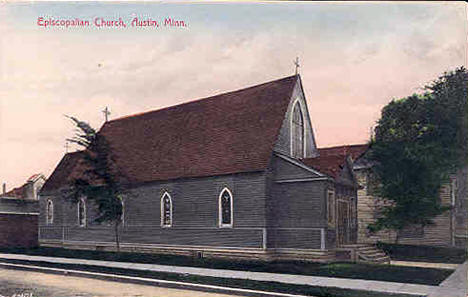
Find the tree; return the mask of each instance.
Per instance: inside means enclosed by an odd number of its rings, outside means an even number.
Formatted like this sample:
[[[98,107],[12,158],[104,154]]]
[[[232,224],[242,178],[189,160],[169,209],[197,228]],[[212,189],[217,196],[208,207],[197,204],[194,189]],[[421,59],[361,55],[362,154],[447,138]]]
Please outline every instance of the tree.
[[[381,217],[373,224],[368,227],[372,233],[382,229],[391,229],[397,231],[396,241],[398,241],[398,231],[410,225],[419,225],[423,227],[433,223],[433,218],[450,208],[441,204],[438,193],[442,184],[448,180],[450,174],[467,163],[467,97],[468,74],[465,68],[461,67],[454,71],[445,73],[425,88],[426,92],[422,94],[415,94],[408,97],[392,101],[383,108],[381,117],[375,130],[375,137],[371,142],[369,157],[374,163],[373,170],[379,184],[376,190],[379,196],[384,197],[392,203],[381,209]]]
[[[98,215],[95,221],[99,223],[111,223],[114,227],[116,247],[118,251],[120,250],[119,227],[122,223],[123,201],[124,189],[119,182],[121,176],[116,169],[112,157],[110,147],[105,137],[94,129],[87,123],[79,120],[71,116],[66,116],[77,126],[76,135],[72,138],[67,140],[78,145],[83,148],[83,172],[80,176],[73,179],[69,188],[64,191],[64,196],[69,198],[76,203],[83,196],[96,203],[98,210]]]

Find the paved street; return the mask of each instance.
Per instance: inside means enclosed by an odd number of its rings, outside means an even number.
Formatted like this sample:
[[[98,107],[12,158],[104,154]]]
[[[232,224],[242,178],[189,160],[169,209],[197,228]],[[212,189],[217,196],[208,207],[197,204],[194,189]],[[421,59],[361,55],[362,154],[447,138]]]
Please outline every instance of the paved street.
[[[115,282],[86,278],[75,277],[18,270],[0,269],[0,296],[10,297],[14,296],[19,297],[92,297],[96,296],[121,297],[195,297],[227,297],[232,295],[230,295],[175,289],[163,288],[159,287]]]

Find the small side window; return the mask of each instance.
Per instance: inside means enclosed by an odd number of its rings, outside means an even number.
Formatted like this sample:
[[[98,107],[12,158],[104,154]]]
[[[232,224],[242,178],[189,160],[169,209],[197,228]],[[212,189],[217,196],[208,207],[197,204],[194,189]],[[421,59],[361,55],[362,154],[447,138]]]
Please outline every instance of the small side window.
[[[86,202],[84,198],[81,198],[78,202],[78,223],[80,227],[85,227],[86,225]]]
[[[171,227],[172,225],[172,200],[170,195],[166,192],[165,192],[161,199],[161,226],[164,227]]]
[[[228,188],[224,188],[221,192],[219,196],[219,227],[232,227],[233,225],[233,197],[231,192]]]
[[[46,211],[46,224],[53,224],[54,216],[54,208],[53,201],[49,199],[47,200]]]

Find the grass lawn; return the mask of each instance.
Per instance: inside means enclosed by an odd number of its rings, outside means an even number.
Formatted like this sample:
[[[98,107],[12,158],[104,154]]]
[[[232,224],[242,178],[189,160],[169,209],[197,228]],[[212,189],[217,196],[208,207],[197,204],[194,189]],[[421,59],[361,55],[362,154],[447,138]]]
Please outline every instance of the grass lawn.
[[[389,254],[392,260],[411,261],[442,263],[447,263],[460,264],[465,262],[467,258],[467,253],[466,249],[456,248],[425,246],[395,244],[383,243],[379,242],[377,245],[388,254]]]
[[[248,289],[271,292],[306,295],[320,297],[411,297],[415,295],[397,294],[389,294],[378,292],[373,292],[357,290],[353,290],[302,285],[297,285],[274,282],[259,281],[201,276],[171,273],[166,273],[136,270],[129,269],[109,268],[97,266],[66,264],[57,264],[44,262],[13,260],[5,260],[5,262],[34,265],[44,267],[49,267],[73,270],[79,270],[103,273],[107,273],[130,276],[140,277],[183,282],[188,283],[204,284],[224,287]]]
[[[30,249],[0,249],[0,252],[59,257],[88,259],[110,261],[144,263],[165,265],[184,266],[252,271],[319,276],[374,280],[400,282],[430,285],[437,285],[450,275],[454,271],[451,270],[428,268],[396,266],[372,264],[334,263],[325,264],[296,261],[276,261],[272,262],[252,261],[236,261],[220,259],[196,259],[192,257],[182,256],[149,254],[122,252],[110,252],[83,250],[73,250],[57,248],[51,248],[41,247]]]

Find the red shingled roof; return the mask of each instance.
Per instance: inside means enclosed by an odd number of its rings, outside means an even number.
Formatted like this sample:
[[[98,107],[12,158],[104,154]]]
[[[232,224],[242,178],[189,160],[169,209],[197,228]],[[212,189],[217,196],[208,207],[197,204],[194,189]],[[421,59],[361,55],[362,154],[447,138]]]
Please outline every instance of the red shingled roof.
[[[128,182],[133,183],[189,177],[211,176],[243,172],[260,171],[267,168],[273,148],[283,121],[298,76],[292,76],[244,89],[163,109],[126,117],[110,121],[104,124],[100,131],[107,139],[111,147],[116,165]],[[42,189],[46,191],[65,185],[76,163],[76,154],[66,154]]]
[[[323,148],[318,148],[319,156],[317,157],[304,159],[302,160],[304,164],[330,176],[334,178],[338,177],[346,161],[347,156],[350,156],[352,159],[354,161],[367,151],[368,147],[368,144],[359,144],[357,145],[347,145],[331,147]]]
[[[322,173],[324,173],[334,178],[338,177],[346,161],[346,155],[328,155],[323,156],[322,155],[312,158],[307,158],[302,160],[303,163],[312,168]]]
[[[33,175],[27,179],[26,183],[19,187],[17,187],[9,191],[4,194],[0,194],[0,197],[20,198],[22,199],[27,198],[26,195],[26,187],[28,183],[37,181],[40,178],[44,178],[42,174],[38,173]]]
[[[19,198],[23,198],[24,194],[24,185],[13,189],[9,191],[4,194],[1,194],[0,197],[10,197]]]
[[[353,160],[353,161],[360,157],[364,152],[366,152],[370,145],[366,144],[357,144],[355,145],[348,145],[336,146],[332,147],[320,148],[318,149],[320,156],[342,155],[350,155]]]
[[[41,191],[43,192],[55,189],[72,182],[73,178],[76,178],[78,174],[82,172],[78,166],[82,159],[84,155],[84,151],[76,151],[78,152],[69,153],[65,154],[51,175],[46,181]]]

